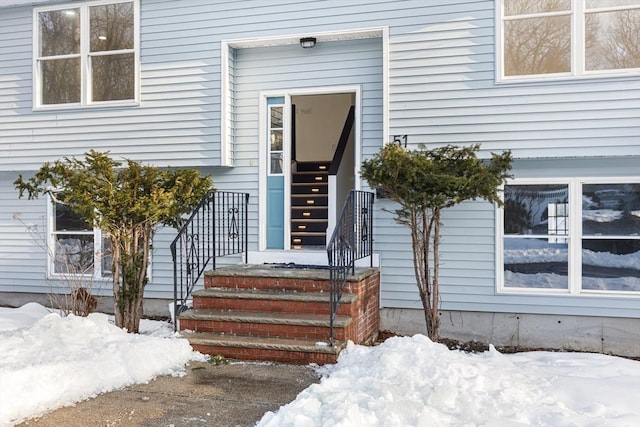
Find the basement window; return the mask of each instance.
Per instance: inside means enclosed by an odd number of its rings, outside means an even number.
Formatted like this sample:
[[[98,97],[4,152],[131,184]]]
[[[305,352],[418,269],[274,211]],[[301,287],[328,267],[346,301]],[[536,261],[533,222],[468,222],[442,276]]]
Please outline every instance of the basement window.
[[[72,276],[98,279],[111,277],[111,243],[108,235],[103,234],[100,229],[92,227],[79,215],[74,212],[66,205],[50,198],[50,232],[48,249],[49,261],[49,276],[54,277],[67,277]]]
[[[598,293],[640,296],[640,181],[619,180],[615,179],[594,181],[578,178],[548,182],[515,180],[504,187],[504,206],[499,212],[501,236],[498,243],[500,247],[498,272],[500,277],[498,287],[500,292],[566,293],[578,295]]]

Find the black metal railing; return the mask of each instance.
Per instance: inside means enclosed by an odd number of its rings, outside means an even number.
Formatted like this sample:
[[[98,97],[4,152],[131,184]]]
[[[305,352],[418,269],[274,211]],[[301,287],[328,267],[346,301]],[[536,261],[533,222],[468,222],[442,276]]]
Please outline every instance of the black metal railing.
[[[244,260],[246,264],[248,233],[248,223],[247,212],[249,194],[218,191],[210,191],[205,195],[186,222],[179,230],[177,235],[170,246],[174,271],[174,329],[177,329],[178,314],[187,309],[187,302],[197,282],[207,267],[211,264],[211,269],[215,270],[217,257],[244,253]]]
[[[347,144],[349,140],[349,137],[352,132],[355,121],[355,110],[354,106],[351,106],[344,123],[342,131],[328,171],[329,175],[337,175]]]
[[[373,239],[372,230],[374,193],[352,190],[346,199],[332,235],[327,247],[330,275],[330,342],[333,346],[334,338],[334,323],[339,303],[342,297],[348,276],[355,274],[355,262],[360,258],[370,257],[370,265],[373,266]]]

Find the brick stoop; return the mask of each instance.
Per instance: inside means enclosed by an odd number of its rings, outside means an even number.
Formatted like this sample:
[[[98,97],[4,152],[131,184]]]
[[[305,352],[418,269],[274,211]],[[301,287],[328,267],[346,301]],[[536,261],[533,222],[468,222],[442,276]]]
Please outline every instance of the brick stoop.
[[[348,277],[334,324],[334,346],[329,345],[329,271],[325,268],[279,268],[275,265],[239,265],[205,273],[205,289],[193,293],[193,309],[180,314],[180,328],[196,350],[206,354],[219,355],[234,359],[270,361],[283,363],[304,364],[313,363],[322,364],[335,362],[345,343],[350,340],[358,344],[365,344],[375,340],[379,327],[379,270],[371,268],[357,268],[354,275]]]

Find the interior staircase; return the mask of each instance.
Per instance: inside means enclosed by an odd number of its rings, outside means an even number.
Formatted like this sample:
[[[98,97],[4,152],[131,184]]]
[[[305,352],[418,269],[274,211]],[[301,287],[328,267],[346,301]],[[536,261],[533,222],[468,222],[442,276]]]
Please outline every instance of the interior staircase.
[[[373,341],[377,335],[379,326],[379,271],[375,268],[357,268],[354,275],[349,275],[334,323],[334,345],[328,342],[330,321],[329,284],[329,271],[325,268],[297,268],[289,264],[265,265],[250,265],[245,264],[205,272],[205,289],[193,293],[193,310],[181,313],[179,327],[183,336],[189,340],[194,349],[204,354],[219,355],[232,359],[257,360],[295,364],[318,364],[335,363],[339,353],[348,340],[361,344]]]
[[[330,162],[297,162],[291,177],[291,249],[298,249],[311,246],[326,246],[326,231],[328,223],[328,170]]]

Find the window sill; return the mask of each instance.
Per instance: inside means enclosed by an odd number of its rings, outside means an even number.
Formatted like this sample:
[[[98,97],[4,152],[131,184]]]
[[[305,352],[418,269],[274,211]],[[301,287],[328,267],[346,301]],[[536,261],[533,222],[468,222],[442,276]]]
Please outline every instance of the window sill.
[[[636,78],[640,77],[640,69],[632,69],[622,72],[603,72],[581,75],[561,74],[543,75],[531,76],[497,77],[495,81],[495,85],[533,84],[556,83],[581,82],[594,80],[598,81],[628,79]]]
[[[120,101],[97,103],[84,105],[78,104],[61,104],[41,106],[37,106],[32,109],[33,112],[64,111],[82,111],[87,110],[110,109],[139,107],[141,102],[134,100],[128,100],[126,101]]]
[[[578,292],[571,292],[567,289],[553,289],[531,288],[508,288],[502,287],[496,290],[496,295],[507,296],[524,296],[556,297],[599,298],[636,298],[640,299],[640,292],[627,291],[585,290]]]

